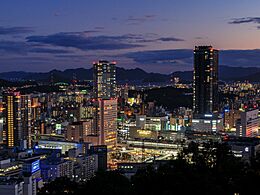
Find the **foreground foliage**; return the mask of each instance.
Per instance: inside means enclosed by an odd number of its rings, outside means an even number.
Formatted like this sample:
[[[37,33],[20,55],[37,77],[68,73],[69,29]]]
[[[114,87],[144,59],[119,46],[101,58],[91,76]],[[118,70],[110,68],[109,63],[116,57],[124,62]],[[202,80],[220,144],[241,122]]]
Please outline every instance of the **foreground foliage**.
[[[224,144],[211,143],[205,144],[201,150],[196,143],[192,143],[179,154],[177,159],[170,161],[165,165],[155,169],[150,165],[145,168],[140,170],[129,180],[117,171],[104,172],[100,172],[91,180],[85,183],[76,183],[64,178],[60,178],[44,186],[41,190],[39,194],[106,194],[135,195],[148,194],[152,195],[159,194],[163,195],[174,194],[217,194],[230,194],[239,193],[240,195],[247,194],[253,195],[259,193],[257,184],[260,180],[260,160],[259,156],[252,160],[252,164],[246,164],[233,156],[228,146]]]

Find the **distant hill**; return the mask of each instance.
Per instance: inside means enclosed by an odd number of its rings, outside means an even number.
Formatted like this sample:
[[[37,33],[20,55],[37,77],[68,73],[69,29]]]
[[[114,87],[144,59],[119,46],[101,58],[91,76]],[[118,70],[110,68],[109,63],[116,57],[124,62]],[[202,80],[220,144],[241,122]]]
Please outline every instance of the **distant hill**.
[[[20,82],[14,81],[10,81],[2,79],[0,79],[0,87],[4,86],[5,87],[18,87],[26,85],[35,85],[38,84],[34,81],[24,81]]]
[[[57,70],[53,70],[49,72],[43,73],[33,73],[18,71],[20,72],[8,72],[0,73],[0,78],[5,80],[14,81],[32,80],[39,81],[50,81],[52,78],[54,82],[66,81],[65,82],[71,81],[75,77],[79,80],[92,80],[93,76],[93,71],[92,67],[91,69],[77,68],[79,69],[69,69],[62,71]],[[139,68],[131,69],[126,69],[118,67],[117,68],[117,80],[120,81],[131,82],[131,81],[154,82],[165,82],[170,81],[170,77],[171,76],[158,73],[148,73],[143,70]]]
[[[219,75],[221,80],[239,80],[244,81],[243,77],[248,78],[252,77],[251,76],[251,75],[255,75],[256,73],[260,73],[260,68],[254,67],[234,67],[224,66],[220,66],[219,69]],[[260,78],[259,76],[257,81],[257,79],[255,80],[254,81],[258,82],[260,82]],[[254,80],[249,79],[251,80],[249,81],[253,81]],[[248,80],[247,78],[246,80]]]
[[[53,70],[49,72],[43,73],[37,73],[18,71],[0,73],[0,79],[11,81],[24,81],[29,80],[49,82],[52,78],[54,82],[67,82],[71,81],[75,77],[79,80],[92,80],[93,74],[93,69],[78,68],[76,69],[68,69],[63,71],[57,70]],[[128,83],[135,82],[148,83],[159,82],[170,82],[171,75],[156,73],[149,73],[139,68],[131,69],[125,69],[117,66],[117,79],[119,83]],[[252,67],[237,67],[223,66],[219,66],[219,79],[225,81],[239,81],[248,80],[254,82],[260,82],[260,68]],[[178,77],[184,81],[192,81],[192,71],[178,71],[173,73],[173,76]]]
[[[260,68],[254,67],[235,67],[223,66],[219,66],[219,79],[225,81],[243,81],[248,80],[252,82],[260,82]],[[183,72],[179,71],[173,73],[173,76],[178,77],[179,77],[183,80],[190,81],[192,81],[193,76],[193,72],[191,71],[185,71]]]
[[[260,72],[255,72],[257,73],[251,74],[247,76],[236,78],[236,80],[241,81],[247,81],[245,80],[252,82],[260,82]]]

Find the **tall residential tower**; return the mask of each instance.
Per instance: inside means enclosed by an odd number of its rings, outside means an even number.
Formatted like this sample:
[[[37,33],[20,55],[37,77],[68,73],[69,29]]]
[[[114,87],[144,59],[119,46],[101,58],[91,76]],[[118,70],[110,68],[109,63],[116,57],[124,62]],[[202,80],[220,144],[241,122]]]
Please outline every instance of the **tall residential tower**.
[[[6,143],[8,147],[15,147],[20,146],[18,147],[26,148],[31,147],[31,104],[30,95],[22,95],[21,96],[19,92],[13,92],[5,94],[4,95],[4,107],[5,123],[4,134],[6,137]]]
[[[93,64],[93,91],[95,102],[96,107],[94,117],[94,134],[98,135],[99,139],[99,144],[107,146],[108,151],[114,150],[116,148],[117,138],[117,109],[116,86],[116,63],[114,62],[103,61],[99,61]]]
[[[93,65],[93,88],[94,98],[99,99],[97,98],[106,99],[115,98],[116,96],[116,63],[102,60],[103,61],[94,62]]]
[[[194,61],[193,84],[193,110],[195,115],[199,115],[212,114],[218,112],[218,51],[211,46],[195,46],[194,53]]]

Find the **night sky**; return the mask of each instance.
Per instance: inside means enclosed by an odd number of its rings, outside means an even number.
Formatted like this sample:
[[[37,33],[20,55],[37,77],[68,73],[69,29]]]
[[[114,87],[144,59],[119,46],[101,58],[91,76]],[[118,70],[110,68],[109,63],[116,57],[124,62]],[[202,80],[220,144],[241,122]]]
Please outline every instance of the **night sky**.
[[[220,50],[220,64],[231,66],[260,66],[260,16],[260,0],[254,0],[132,0],[11,0],[7,0],[0,3],[0,72],[13,71],[20,71],[43,72],[55,69],[63,70],[68,68],[91,67],[93,61],[101,59],[116,60],[119,66],[126,68],[133,68],[138,67],[150,72],[156,72],[167,73],[179,70],[192,70],[192,50],[195,45],[211,45]]]

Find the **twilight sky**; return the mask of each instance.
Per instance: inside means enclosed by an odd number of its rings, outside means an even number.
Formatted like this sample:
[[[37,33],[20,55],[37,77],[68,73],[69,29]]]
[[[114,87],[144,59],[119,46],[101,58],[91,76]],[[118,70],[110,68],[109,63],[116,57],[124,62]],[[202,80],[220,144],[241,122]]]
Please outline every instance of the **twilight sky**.
[[[36,72],[47,71],[54,69],[64,70],[68,68],[91,67],[93,61],[100,59],[116,60],[119,66],[126,68],[132,68],[139,67],[149,72],[156,72],[167,73],[179,70],[192,70],[192,50],[195,45],[211,45],[220,50],[220,64],[231,66],[260,66],[260,18],[260,0],[254,0],[122,0],[9,0],[1,2],[0,7],[0,72],[23,70]]]

